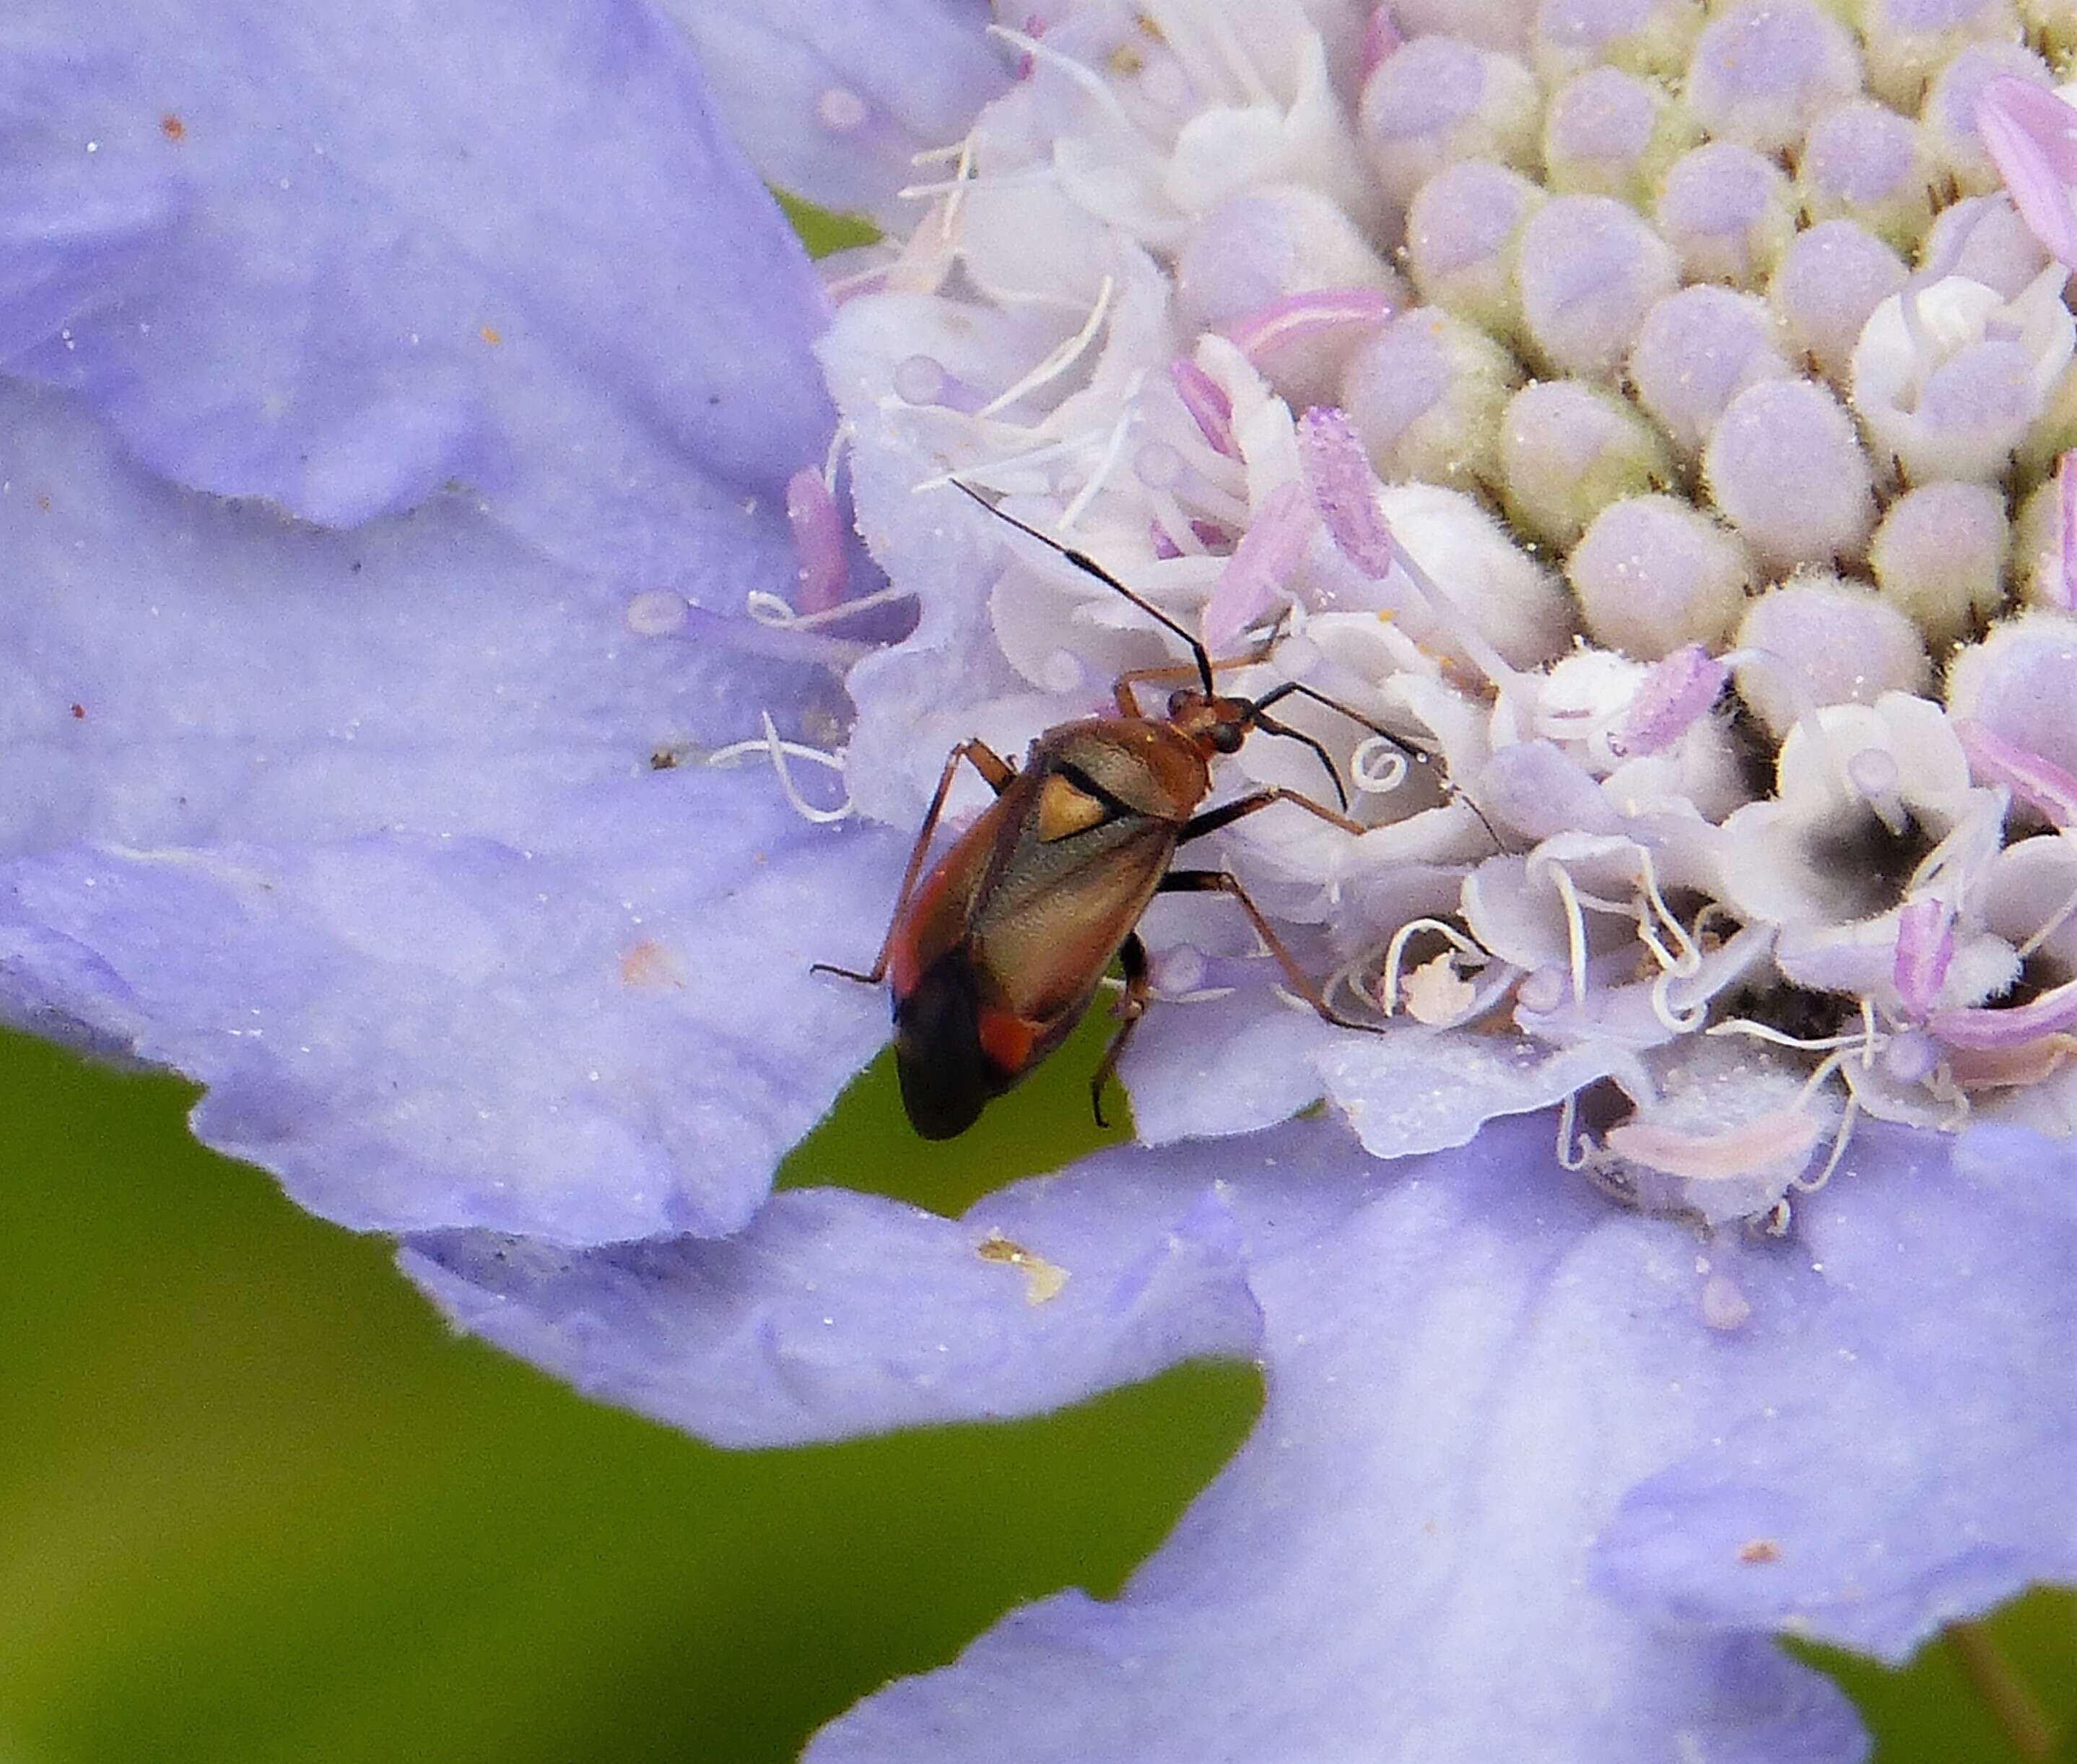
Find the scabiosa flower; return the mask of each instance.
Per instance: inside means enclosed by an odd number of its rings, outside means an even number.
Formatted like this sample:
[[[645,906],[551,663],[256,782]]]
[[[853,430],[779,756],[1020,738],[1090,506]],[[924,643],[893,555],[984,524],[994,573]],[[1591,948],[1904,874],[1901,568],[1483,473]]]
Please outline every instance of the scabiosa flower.
[[[475,13],[388,20],[410,56],[377,72],[368,12],[249,35],[234,67],[188,23],[58,10],[0,25],[10,166],[0,290],[11,630],[0,994],[10,1019],[202,1078],[197,1128],[334,1219],[405,1235],[404,1266],[457,1321],[604,1395],[735,1444],[1039,1409],[1205,1353],[1258,1358],[1268,1394],[1255,1437],[1114,1603],[1068,1593],[1013,1615],[953,1666],[875,1696],[816,1741],[817,1759],[1257,1758],[1850,1759],[1863,1742],[1840,1697],[1772,1643],[1784,1628],[1897,1658],[1943,1621],[2077,1568],[2077,1164],[2059,1144],[2077,1107],[2077,404],[2062,240],[2068,144],[2033,97],[2076,46],[2051,5],[1832,11],[1800,1],[1043,5],[983,32],[965,8],[685,9],[719,86],[712,109],[685,38],[639,4]],[[1145,615],[953,491],[955,480],[1104,563],[1234,659],[1237,692],[1299,681],[1360,714],[1287,700],[1317,750],[1257,735],[1217,786],[1344,785],[1363,832],[1273,810],[1229,828],[1217,849],[1358,1030],[1301,1009],[1227,901],[1168,901],[1145,921],[1157,1003],[1122,1065],[1143,1145],[992,1196],[956,1222],[841,1190],[767,1195],[772,1166],[880,1039],[880,1006],[806,966],[869,953],[947,752],[976,735],[1007,753],[1178,652]],[[712,115],[790,185],[889,221],[818,290]]]

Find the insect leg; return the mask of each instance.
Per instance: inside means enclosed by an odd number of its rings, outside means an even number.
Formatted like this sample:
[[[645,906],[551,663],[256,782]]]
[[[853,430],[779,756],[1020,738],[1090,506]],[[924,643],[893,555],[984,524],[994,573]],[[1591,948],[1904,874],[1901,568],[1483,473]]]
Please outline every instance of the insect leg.
[[[1125,991],[1115,1011],[1120,1022],[1090,1080],[1090,1096],[1094,1118],[1100,1128],[1109,1126],[1102,1110],[1101,1093],[1105,1082],[1113,1076],[1124,1048],[1145,1011],[1151,988],[1149,965],[1144,945],[1135,932],[1127,936],[1118,953],[1126,982]]]
[[[1280,786],[1259,790],[1191,818],[1184,825],[1176,842],[1180,844],[1207,835],[1279,802],[1287,802],[1346,832],[1359,836],[1370,829],[1295,790]]]
[[[1238,880],[1226,872],[1210,870],[1171,870],[1163,878],[1158,891],[1163,893],[1221,892],[1235,899],[1283,970],[1289,982],[1323,1020],[1338,1027],[1375,1033],[1386,1032],[1382,1027],[1344,1018],[1329,1006],[1317,985],[1306,975]]]
[[[959,765],[963,759],[972,764],[998,797],[1006,790],[1017,774],[1014,767],[977,738],[960,742],[948,756],[910,853],[890,919],[888,931],[871,970],[863,973],[822,962],[811,963],[810,972],[822,972],[864,983],[877,984],[884,978],[895,926],[914,886]]]

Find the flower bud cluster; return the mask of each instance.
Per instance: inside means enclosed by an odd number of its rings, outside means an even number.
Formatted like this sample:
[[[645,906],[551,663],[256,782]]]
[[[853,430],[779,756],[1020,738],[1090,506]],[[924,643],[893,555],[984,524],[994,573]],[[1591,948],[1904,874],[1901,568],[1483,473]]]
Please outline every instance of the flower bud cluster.
[[[917,635],[854,672],[853,795],[868,812],[907,815],[955,740],[980,730],[1005,746],[1102,705],[1118,673],[1182,659],[1143,613],[943,490],[955,477],[1106,566],[1226,658],[1238,694],[1298,678],[1355,715],[1305,703],[1289,719],[1334,762],[1367,832],[1279,810],[1235,824],[1222,854],[1296,943],[1335,965],[1330,991],[1474,1117],[1565,1100],[1564,1156],[1629,1197],[1720,1218],[1765,1213],[1837,1162],[1855,1112],[1946,1128],[1985,1113],[2059,1129],[2077,1121],[2077,343],[2061,225],[2077,240],[2077,119],[2054,94],[2077,50],[2065,8],[1996,0],[1829,7],[1814,0],[1172,0],[1134,8],[1060,0],[1002,35],[1022,77],[918,182],[914,234],[845,265],[826,361],[851,442],[862,523],[891,573],[924,601]],[[1209,917],[1150,924],[1158,982],[1243,953]],[[1232,762],[1234,778],[1326,794],[1316,755],[1259,735]],[[1423,1144],[1413,1109],[1357,1126],[1380,1152]],[[1371,725],[1414,759],[1380,772]]]

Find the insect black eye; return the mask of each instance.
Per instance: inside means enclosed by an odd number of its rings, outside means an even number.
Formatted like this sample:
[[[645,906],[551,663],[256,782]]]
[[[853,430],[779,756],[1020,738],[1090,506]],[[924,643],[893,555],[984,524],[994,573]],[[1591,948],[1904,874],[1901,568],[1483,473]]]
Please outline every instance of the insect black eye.
[[[1214,725],[1210,734],[1211,744],[1216,750],[1222,753],[1230,754],[1237,751],[1242,743],[1245,732],[1237,723],[1221,723]]]

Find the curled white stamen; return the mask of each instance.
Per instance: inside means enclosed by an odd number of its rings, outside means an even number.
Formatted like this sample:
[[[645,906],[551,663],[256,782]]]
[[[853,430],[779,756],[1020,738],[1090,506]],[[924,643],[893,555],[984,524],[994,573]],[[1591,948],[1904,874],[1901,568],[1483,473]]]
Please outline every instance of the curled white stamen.
[[[763,590],[749,590],[745,597],[745,613],[753,622],[772,629],[810,630],[841,621],[855,613],[879,606],[915,598],[914,590],[889,586],[818,611],[799,613],[783,597]]]
[[[1488,952],[1444,920],[1425,917],[1413,920],[1399,928],[1388,943],[1376,1002],[1388,1018],[1396,1013],[1401,986],[1401,970],[1408,940],[1421,931],[1432,931],[1445,937],[1460,953],[1476,960],[1482,965],[1491,960]]]
[[[1144,373],[1137,373],[1129,380],[1122,401],[1123,408],[1094,471],[1063,509],[1057,523],[1058,531],[1070,531],[1100,492],[1120,460],[1130,429],[1138,415],[1134,401]]]
[[[1063,457],[1076,456],[1107,442],[1111,431],[1106,429],[1090,431],[1068,439],[1046,444],[1023,452],[956,467],[912,486],[912,494],[921,494],[945,487],[960,479],[1005,491],[997,481],[1001,473]]]
[[[847,789],[839,806],[832,809],[818,807],[806,800],[793,781],[789,760],[800,760],[818,765],[843,777],[845,765],[840,756],[807,744],[780,738],[769,712],[760,712],[764,736],[729,744],[707,755],[707,765],[716,767],[735,765],[754,753],[768,757],[789,804],[806,820],[821,825],[844,820],[853,813],[853,803]]]
[[[1823,1188],[1833,1175],[1843,1155],[1859,1111],[1859,1103],[1850,1086],[1840,1124],[1835,1134],[1829,1157],[1815,1178],[1805,1178],[1800,1174],[1789,1179],[1789,1187],[1804,1193],[1813,1193]]]
[[[1388,794],[1399,789],[1408,775],[1409,764],[1404,750],[1387,736],[1374,735],[1366,738],[1353,752],[1348,762],[1351,781],[1360,793],[1379,794]]]
[[[1704,1032],[1709,1036],[1738,1035],[1797,1051],[1824,1052],[1863,1046],[1867,1037],[1865,1032],[1813,1038],[1793,1036],[1752,1020],[1735,1017],[1712,1026]]]
[[[1586,1167],[1592,1154],[1592,1143],[1583,1136],[1575,1140],[1577,1114],[1577,1092],[1567,1094],[1561,1104],[1557,1129],[1556,1159],[1561,1168],[1569,1171],[1578,1171]]]
[[[1106,319],[1116,286],[1114,277],[1104,275],[1094,304],[1080,329],[1052,351],[1022,377],[983,406],[976,415],[983,418],[993,417],[1031,391],[1036,390],[1068,370],[1094,340]]]
[[[1567,917],[1570,981],[1575,1004],[1584,1004],[1586,996],[1588,954],[1584,920],[1579,892],[1564,865],[1555,860],[1532,855],[1528,868],[1546,867],[1554,877]]]
[[[1095,99],[1122,127],[1136,136],[1141,132],[1110,85],[1091,69],[1040,40],[1008,27],[992,23],[986,27],[987,32],[1011,44],[1034,59],[1056,67]]]

